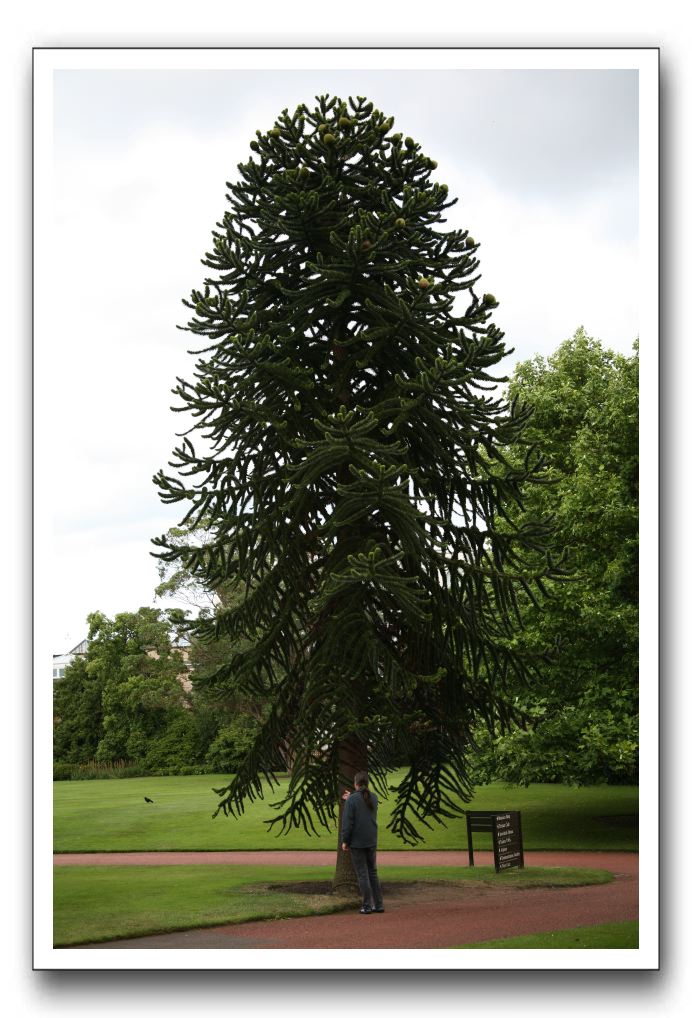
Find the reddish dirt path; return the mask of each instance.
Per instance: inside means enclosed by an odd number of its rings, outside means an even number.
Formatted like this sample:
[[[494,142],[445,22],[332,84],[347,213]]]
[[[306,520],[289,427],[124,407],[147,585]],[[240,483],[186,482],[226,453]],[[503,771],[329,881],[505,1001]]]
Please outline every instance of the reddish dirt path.
[[[128,852],[100,853],[60,853],[53,856],[54,865],[168,865],[191,864],[290,865],[334,866],[334,851],[285,851]],[[614,872],[636,874],[638,870],[638,852],[531,851],[525,853],[525,864],[535,866],[556,866],[600,868]],[[378,851],[378,866],[465,866],[469,864],[467,851]],[[493,857],[491,851],[475,851],[474,855],[478,865],[492,865]]]
[[[477,889],[458,900],[450,901],[448,890],[438,889],[439,900],[429,899],[423,904],[386,903],[387,911],[382,915],[361,916],[355,911],[324,916],[255,922],[88,945],[90,949],[123,949],[134,948],[157,949],[183,948],[200,949],[285,949],[444,948],[491,939],[637,918],[636,882],[630,877],[610,884],[590,887],[523,891],[481,892]]]
[[[583,866],[608,869],[616,875],[611,884],[572,888],[550,888],[530,890],[489,889],[471,885],[453,889],[448,885],[434,884],[415,896],[393,894],[385,900],[386,913],[362,917],[355,911],[322,916],[254,922],[92,944],[80,945],[80,949],[281,949],[446,948],[482,940],[638,918],[638,855],[634,853],[604,852],[527,852],[527,866]],[[138,853],[56,857],[57,864],[111,864],[236,863],[272,863],[333,865],[333,853],[269,852],[265,853]],[[440,880],[444,879],[444,865],[467,865],[466,852],[382,852],[377,855],[382,879],[387,884],[386,865],[440,865]],[[492,862],[491,852],[477,853],[479,865]]]

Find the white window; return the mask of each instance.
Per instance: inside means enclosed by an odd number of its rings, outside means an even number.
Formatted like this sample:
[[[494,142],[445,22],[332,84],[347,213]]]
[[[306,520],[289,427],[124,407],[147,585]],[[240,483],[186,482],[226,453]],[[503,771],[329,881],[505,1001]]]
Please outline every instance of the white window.
[[[53,668],[53,678],[57,678],[58,676],[59,671],[57,668]]]

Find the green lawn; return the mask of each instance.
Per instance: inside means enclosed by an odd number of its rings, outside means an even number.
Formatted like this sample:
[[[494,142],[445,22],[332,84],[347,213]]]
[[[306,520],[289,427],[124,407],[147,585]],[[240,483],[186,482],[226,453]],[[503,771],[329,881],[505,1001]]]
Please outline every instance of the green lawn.
[[[61,946],[230,923],[242,923],[253,919],[276,918],[328,913],[340,910],[344,905],[325,896],[269,891],[268,884],[315,880],[329,881],[332,868],[280,866],[180,865],[176,866],[61,866],[54,869],[54,944]],[[541,869],[514,870],[497,875],[491,867],[462,868],[458,867],[380,867],[383,882],[432,880],[482,882],[488,885],[521,887],[570,886],[609,882],[613,875],[603,870]]]
[[[211,820],[218,798],[212,790],[228,782],[227,776],[206,775],[198,776],[162,777],[54,782],[54,850],[58,852],[160,850],[335,849],[336,833],[325,832],[320,838],[296,830],[280,838],[268,832],[263,821],[274,816],[270,803],[274,796],[247,806],[245,815],[238,820],[221,815]],[[605,786],[574,788],[558,785],[532,785],[527,788],[511,788],[499,783],[477,788],[471,809],[521,809],[525,849],[582,849],[637,850],[639,834],[628,818],[638,813],[638,791],[637,787]],[[427,849],[466,849],[465,819],[459,819],[430,831],[422,830],[426,841],[418,846]],[[390,804],[383,802],[380,811],[379,849],[403,849],[404,845],[386,830]],[[491,848],[490,836],[474,836],[474,848]],[[155,801],[151,805],[144,801],[145,794]]]
[[[637,921],[622,922],[570,929],[462,945],[459,949],[637,949],[639,945],[638,929],[639,925]]]

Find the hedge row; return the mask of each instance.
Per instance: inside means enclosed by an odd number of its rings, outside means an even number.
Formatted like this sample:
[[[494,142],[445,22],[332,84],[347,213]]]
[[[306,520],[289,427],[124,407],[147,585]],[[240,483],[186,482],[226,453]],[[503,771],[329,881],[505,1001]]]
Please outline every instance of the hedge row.
[[[153,769],[137,764],[126,764],[118,765],[53,763],[53,781],[130,778],[135,777],[167,776],[196,775],[218,773],[218,769],[204,764],[189,766],[180,765],[175,767]]]

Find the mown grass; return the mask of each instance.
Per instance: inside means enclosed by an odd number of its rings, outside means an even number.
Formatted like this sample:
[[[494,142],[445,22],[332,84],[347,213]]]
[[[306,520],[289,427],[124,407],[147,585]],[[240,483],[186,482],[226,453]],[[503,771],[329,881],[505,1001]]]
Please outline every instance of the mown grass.
[[[297,830],[276,838],[264,822],[276,814],[269,804],[279,796],[268,791],[266,800],[247,804],[246,812],[239,820],[221,815],[211,819],[219,799],[212,789],[228,783],[228,776],[216,775],[135,778],[106,781],[54,781],[54,850],[58,852],[196,850],[331,849],[336,847],[336,832],[323,832],[319,838]],[[637,850],[638,830],[632,819],[638,812],[638,788],[629,786],[599,786],[576,788],[558,785],[532,785],[527,788],[510,788],[497,782],[477,789],[470,809],[521,809],[525,849]],[[460,817],[430,831],[420,829],[426,840],[417,847],[428,849],[466,849],[466,821]],[[407,847],[387,830],[392,798],[381,804],[379,823],[379,849],[402,849]],[[491,848],[490,836],[474,836],[474,848]],[[144,802],[145,795],[155,800],[152,805]],[[396,772],[390,782],[396,783]]]
[[[458,949],[637,949],[639,945],[639,925],[637,921],[625,921],[623,922],[576,928],[461,945]]]
[[[54,869],[54,944],[59,947],[223,924],[329,913],[353,906],[327,896],[271,890],[269,885],[331,879],[330,867],[203,865],[177,865],[173,866],[61,866]],[[553,886],[574,886],[609,882],[613,875],[603,870],[533,868],[496,874],[491,867],[380,867],[383,882],[448,881],[525,888]]]

